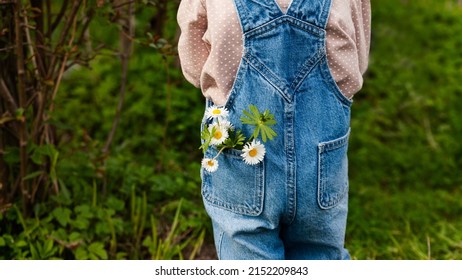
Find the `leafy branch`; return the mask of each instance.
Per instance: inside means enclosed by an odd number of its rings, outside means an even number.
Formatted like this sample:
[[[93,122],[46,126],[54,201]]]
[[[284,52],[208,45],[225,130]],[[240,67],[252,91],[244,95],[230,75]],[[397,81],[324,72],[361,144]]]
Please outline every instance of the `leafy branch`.
[[[204,127],[204,128],[201,133],[201,138],[203,141],[203,142],[199,149],[202,149],[203,153],[205,154],[209,146],[212,139],[213,134],[214,134],[216,130],[215,126],[212,130],[211,132],[208,128],[209,127]]]
[[[246,110],[243,111],[244,115],[240,119],[243,124],[255,126],[254,132],[250,138],[250,140],[258,138],[261,132],[261,136],[264,143],[267,139],[272,140],[277,134],[270,126],[276,125],[276,120],[274,119],[274,115],[269,112],[269,110],[265,110],[262,114],[255,105],[250,105],[249,108],[250,112]]]
[[[222,148],[222,147],[230,149],[235,149],[242,150],[244,143],[246,139],[245,135],[243,134],[241,130],[238,131],[230,130],[229,135],[229,137],[224,141],[222,145],[217,148]]]

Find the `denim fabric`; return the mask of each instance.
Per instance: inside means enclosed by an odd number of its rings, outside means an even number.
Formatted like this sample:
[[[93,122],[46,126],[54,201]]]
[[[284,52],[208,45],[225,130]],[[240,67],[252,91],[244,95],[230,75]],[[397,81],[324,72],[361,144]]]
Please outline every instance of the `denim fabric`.
[[[244,33],[244,53],[232,90],[225,106],[229,111],[229,120],[238,129],[242,129],[245,135],[250,136],[253,128],[243,124],[239,121],[243,111],[252,103],[262,110],[270,109],[278,123],[273,127],[279,136],[265,143],[266,153],[264,161],[254,166],[246,165],[240,156],[241,151],[225,150],[218,158],[219,168],[214,174],[201,169],[203,199],[206,209],[212,220],[217,251],[220,259],[349,259],[349,253],[344,247],[348,197],[347,150],[349,133],[351,101],[341,93],[332,77],[326,60],[325,37],[325,28],[331,4],[331,0],[295,0],[284,15],[274,0],[234,0]],[[219,152],[211,146],[204,155],[210,159]],[[204,116],[202,126],[207,125],[207,120]],[[211,106],[212,102],[208,101],[206,106]],[[291,52],[285,50],[290,45]]]

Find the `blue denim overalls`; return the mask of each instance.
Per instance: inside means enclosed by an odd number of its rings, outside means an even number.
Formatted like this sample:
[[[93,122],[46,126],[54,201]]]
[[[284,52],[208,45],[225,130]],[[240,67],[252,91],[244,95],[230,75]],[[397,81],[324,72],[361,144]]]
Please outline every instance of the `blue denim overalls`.
[[[257,165],[248,165],[242,160],[241,151],[226,150],[218,156],[219,169],[214,174],[201,169],[203,199],[206,209],[212,220],[216,247],[220,259],[349,259],[349,253],[344,247],[348,197],[347,152],[351,101],[341,93],[331,75],[326,59],[326,25],[330,10],[331,0],[294,0],[285,15],[274,0],[234,0],[244,34],[244,52],[232,90],[225,106],[229,111],[229,121],[249,137],[254,129],[240,123],[242,112],[251,104],[255,105],[262,111],[268,108],[278,122],[273,128],[279,136],[265,143],[266,151],[265,159]],[[211,146],[204,156],[212,158],[219,152]],[[202,127],[209,122],[204,116]],[[208,101],[206,106],[211,106],[212,102]]]

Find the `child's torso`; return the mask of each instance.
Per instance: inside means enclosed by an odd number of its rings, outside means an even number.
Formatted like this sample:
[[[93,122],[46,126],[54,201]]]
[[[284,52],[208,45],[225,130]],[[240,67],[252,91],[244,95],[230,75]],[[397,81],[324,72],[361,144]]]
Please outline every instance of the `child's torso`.
[[[348,97],[352,97],[362,86],[362,75],[367,67],[367,59],[369,47],[369,29],[370,7],[369,1],[355,0],[350,1],[340,0],[333,0],[326,28],[326,42],[327,56],[331,73],[343,94]],[[235,77],[243,52],[242,30],[233,0],[201,0],[207,14],[207,30],[202,38],[209,46],[209,54],[200,75],[200,86],[205,96],[211,99],[217,104],[223,104],[226,100],[234,82]],[[285,12],[293,0],[267,0],[276,1],[282,11]],[[189,63],[183,59],[182,64]],[[197,53],[193,55],[202,55]]]

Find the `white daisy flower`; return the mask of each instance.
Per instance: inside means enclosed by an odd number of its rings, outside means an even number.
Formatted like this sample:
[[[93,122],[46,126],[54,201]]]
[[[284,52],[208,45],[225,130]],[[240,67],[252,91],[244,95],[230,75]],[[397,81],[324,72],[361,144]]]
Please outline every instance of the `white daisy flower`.
[[[218,168],[218,161],[214,159],[204,158],[201,163],[202,166],[206,171],[211,172],[215,172]]]
[[[223,107],[211,106],[206,110],[205,114],[208,119],[217,118],[223,119],[227,117],[229,112],[228,111],[227,109]]]
[[[266,152],[265,147],[260,141],[256,141],[255,139],[250,143],[246,143],[242,150],[242,154],[241,155],[243,158],[245,163],[250,165],[254,165],[257,164],[262,161],[264,157]]]
[[[227,120],[223,120],[219,122],[219,125],[224,129],[228,131],[230,130],[234,130],[234,126],[228,121]]]
[[[216,123],[214,124],[209,125],[209,130],[211,134],[211,138],[210,145],[214,145],[214,146],[222,144],[229,136],[228,129],[222,125]]]

